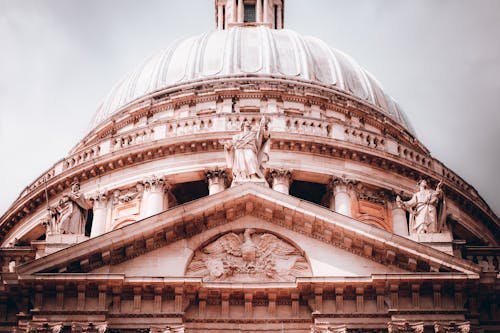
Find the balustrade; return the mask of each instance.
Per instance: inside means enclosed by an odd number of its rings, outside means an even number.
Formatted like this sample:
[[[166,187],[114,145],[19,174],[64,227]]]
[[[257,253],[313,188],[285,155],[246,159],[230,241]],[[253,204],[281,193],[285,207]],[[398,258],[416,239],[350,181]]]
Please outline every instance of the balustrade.
[[[62,164],[62,168],[58,169],[57,164],[28,187],[22,194],[23,196],[40,187],[47,181],[64,171],[70,169],[104,154],[110,150],[114,152],[136,145],[170,137],[175,137],[213,132],[240,131],[243,120],[247,120],[256,125],[263,115],[259,113],[235,113],[229,114],[206,115],[180,119],[166,119],[155,123],[155,128],[142,128],[130,130],[116,137],[101,142],[78,152],[67,157]],[[397,149],[389,149],[391,141],[378,134],[362,129],[348,126],[338,121],[316,119],[305,117],[280,114],[265,114],[271,118],[270,127],[271,131],[307,135],[325,138],[333,138],[355,144],[385,152],[393,153],[406,160],[427,168],[432,168],[460,189],[469,193],[476,198],[478,193],[457,175],[440,163],[401,144],[396,144]],[[163,126],[162,131],[158,131],[155,138],[155,129]]]

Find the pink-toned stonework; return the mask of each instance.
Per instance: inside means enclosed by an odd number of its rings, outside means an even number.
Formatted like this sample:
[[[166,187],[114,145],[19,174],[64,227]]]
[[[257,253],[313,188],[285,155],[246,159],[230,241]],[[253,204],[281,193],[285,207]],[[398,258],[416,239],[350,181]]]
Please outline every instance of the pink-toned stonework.
[[[216,0],[216,31],[185,39],[165,50],[115,87],[95,114],[91,130],[69,154],[32,182],[0,219],[0,264],[2,268],[0,292],[0,332],[159,332],[449,332],[500,332],[499,290],[500,220],[472,187],[439,161],[419,142],[400,107],[382,89],[379,83],[350,57],[320,41],[283,28],[284,0]]]

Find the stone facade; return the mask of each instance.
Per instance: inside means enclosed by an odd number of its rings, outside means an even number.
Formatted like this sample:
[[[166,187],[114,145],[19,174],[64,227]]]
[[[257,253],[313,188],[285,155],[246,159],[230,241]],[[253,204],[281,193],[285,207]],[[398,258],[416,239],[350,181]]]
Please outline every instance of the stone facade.
[[[324,46],[283,28],[284,0],[216,0],[217,31],[195,41],[188,39],[166,52],[148,86],[156,89],[136,96],[134,77],[124,80],[127,89],[114,91],[116,99],[107,100],[97,112],[92,131],[62,160],[29,185],[0,220],[1,261],[0,332],[235,332],[500,332],[499,291],[500,221],[472,187],[432,156],[414,136],[400,109],[371,77],[337,51],[326,52]],[[62,220],[76,222],[79,233],[59,228]],[[412,216],[418,219],[430,228],[411,228]],[[415,190],[416,183],[424,178],[429,188]],[[236,59],[233,67],[224,63],[224,59]],[[186,72],[199,65],[200,72]],[[307,60],[298,65],[300,56]]]

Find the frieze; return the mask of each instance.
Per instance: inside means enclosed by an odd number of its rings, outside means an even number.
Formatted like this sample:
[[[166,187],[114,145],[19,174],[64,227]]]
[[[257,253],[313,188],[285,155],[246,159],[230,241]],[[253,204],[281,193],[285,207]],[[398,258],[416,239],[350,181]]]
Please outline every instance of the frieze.
[[[187,268],[186,275],[203,277],[204,281],[242,281],[246,282],[257,281],[293,281],[298,276],[307,276],[311,274],[310,267],[300,251],[287,242],[270,233],[261,233],[251,229],[246,229],[245,231],[236,233],[232,232],[220,237],[211,243],[196,251],[192,261]]]

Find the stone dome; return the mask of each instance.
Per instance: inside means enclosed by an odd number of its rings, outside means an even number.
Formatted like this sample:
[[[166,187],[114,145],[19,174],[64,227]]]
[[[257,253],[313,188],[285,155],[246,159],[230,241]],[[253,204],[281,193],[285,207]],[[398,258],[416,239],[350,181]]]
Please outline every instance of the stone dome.
[[[170,87],[187,83],[218,78],[257,76],[293,79],[324,85],[333,88],[374,106],[382,113],[398,123],[414,135],[412,127],[398,104],[384,92],[377,80],[346,54],[329,46],[320,39],[303,35],[287,29],[277,30],[262,26],[257,27],[235,27],[228,29],[214,31],[196,36],[178,40],[168,47],[150,58],[134,70],[123,80],[115,86],[98,109],[91,122],[90,129],[92,129],[130,103],[146,96]]]

